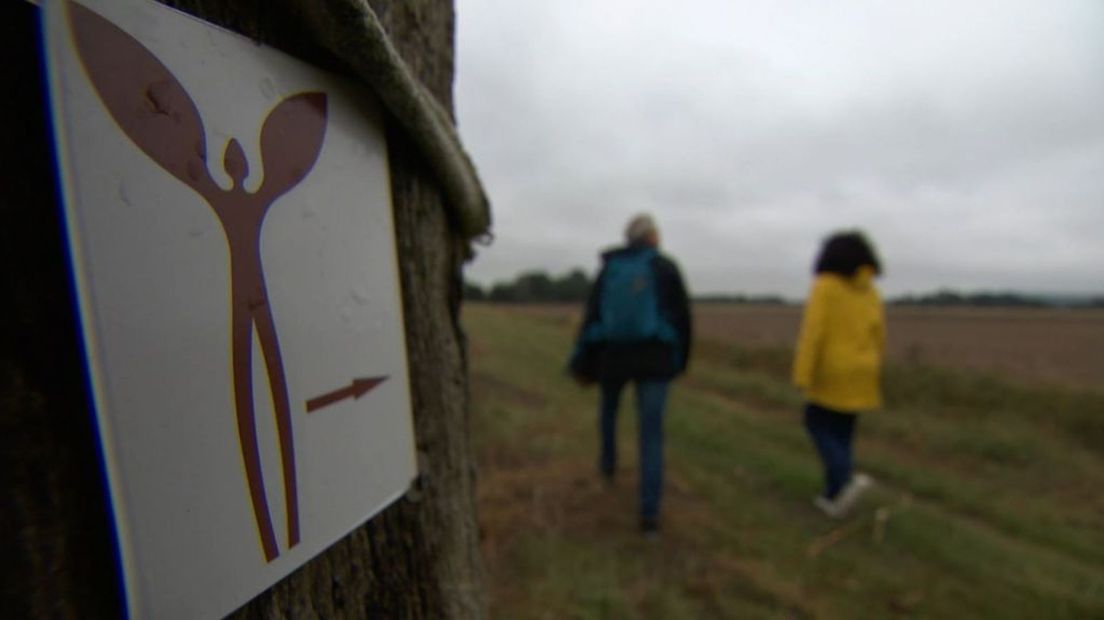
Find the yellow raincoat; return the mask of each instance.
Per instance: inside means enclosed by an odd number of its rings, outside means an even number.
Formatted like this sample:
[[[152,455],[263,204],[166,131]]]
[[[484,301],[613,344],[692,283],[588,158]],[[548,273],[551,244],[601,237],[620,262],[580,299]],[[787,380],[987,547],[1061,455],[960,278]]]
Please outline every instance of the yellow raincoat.
[[[873,282],[874,271],[864,265],[851,278],[831,273],[817,275],[805,307],[793,369],[793,383],[805,393],[807,400],[835,411],[851,413],[875,409],[881,406],[880,372],[885,346],[885,322],[883,305]]]

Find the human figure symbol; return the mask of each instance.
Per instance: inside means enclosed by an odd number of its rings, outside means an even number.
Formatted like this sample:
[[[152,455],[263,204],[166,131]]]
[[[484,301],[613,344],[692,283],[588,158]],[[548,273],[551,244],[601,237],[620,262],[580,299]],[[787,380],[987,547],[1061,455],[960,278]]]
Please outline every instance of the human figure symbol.
[[[253,395],[252,336],[255,328],[260,344],[275,413],[284,487],[288,548],[296,546],[300,538],[294,443],[288,390],[260,254],[261,228],[266,214],[275,201],[305,178],[319,157],[326,129],[327,99],[323,92],[300,93],[281,100],[265,118],[259,137],[264,180],[255,192],[249,193],[242,184],[250,169],[240,143],[232,138],[225,147],[222,164],[233,183],[227,191],[218,186],[208,172],[204,125],[195,103],[173,74],[141,43],[103,17],[75,2],[69,2],[69,19],[75,45],[91,83],[114,120],[135,145],[167,172],[197,192],[208,204],[222,225],[229,249],[231,293],[231,368],[238,435],[252,507],[266,562],[280,555],[267,502],[257,440]]]

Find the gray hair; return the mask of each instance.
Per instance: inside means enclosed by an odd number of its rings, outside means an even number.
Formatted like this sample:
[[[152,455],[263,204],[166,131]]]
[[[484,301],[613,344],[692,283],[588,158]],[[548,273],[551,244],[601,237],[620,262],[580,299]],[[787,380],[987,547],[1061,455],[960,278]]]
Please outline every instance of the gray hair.
[[[626,227],[625,232],[626,241],[631,244],[645,240],[648,236],[657,232],[657,228],[654,220],[650,214],[642,213],[635,216],[631,219]]]

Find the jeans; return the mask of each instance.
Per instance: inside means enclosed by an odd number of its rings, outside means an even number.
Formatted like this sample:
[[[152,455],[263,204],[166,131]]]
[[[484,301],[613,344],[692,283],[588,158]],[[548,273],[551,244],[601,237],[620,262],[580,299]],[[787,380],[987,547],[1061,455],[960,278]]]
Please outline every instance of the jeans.
[[[640,501],[641,517],[645,519],[658,519],[663,479],[663,418],[669,382],[665,380],[635,381],[639,434],[640,480]],[[600,429],[600,457],[599,466],[602,473],[612,477],[616,467],[616,421],[620,397],[626,381],[603,381],[601,385],[601,397],[599,423]]]
[[[850,480],[852,472],[852,444],[856,419],[855,415],[831,410],[812,403],[806,403],[804,418],[805,426],[821,458],[825,472],[825,497],[832,500]]]

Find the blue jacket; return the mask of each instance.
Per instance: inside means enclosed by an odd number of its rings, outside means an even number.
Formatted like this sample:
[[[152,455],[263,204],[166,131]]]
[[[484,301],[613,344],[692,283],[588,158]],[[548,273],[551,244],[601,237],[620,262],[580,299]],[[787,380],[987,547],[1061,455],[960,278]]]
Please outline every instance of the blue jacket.
[[[657,253],[651,261],[656,287],[659,314],[676,332],[675,344],[654,340],[634,342],[590,342],[583,338],[589,326],[600,322],[602,314],[600,295],[608,262],[613,258],[629,253],[648,251],[651,246],[633,245],[607,251],[602,254],[603,266],[588,298],[583,324],[580,328],[575,350],[570,363],[570,370],[577,378],[594,381],[671,379],[685,371],[689,359],[692,337],[691,319],[688,296],[678,266],[669,258]]]

